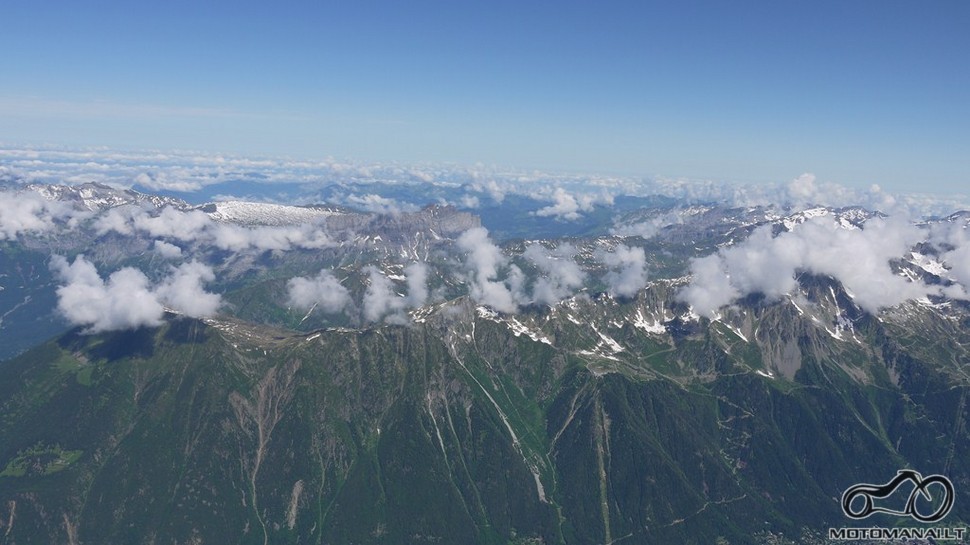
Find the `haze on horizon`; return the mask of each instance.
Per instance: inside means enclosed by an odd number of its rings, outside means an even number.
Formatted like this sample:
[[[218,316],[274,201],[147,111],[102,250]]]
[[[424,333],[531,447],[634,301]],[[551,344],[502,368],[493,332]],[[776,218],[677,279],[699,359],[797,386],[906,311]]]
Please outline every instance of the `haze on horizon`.
[[[426,1],[354,3],[173,2],[145,5],[108,1],[91,4],[13,0],[5,5],[0,47],[9,52],[0,75],[0,142],[16,143],[202,150],[381,160],[503,164],[529,168],[697,177],[754,182],[779,182],[805,171],[846,186],[943,193],[965,191],[970,153],[970,73],[965,69],[970,5],[955,0],[926,4],[898,2],[817,2],[807,5],[761,2],[747,4],[636,2],[577,3],[499,2],[477,5]]]

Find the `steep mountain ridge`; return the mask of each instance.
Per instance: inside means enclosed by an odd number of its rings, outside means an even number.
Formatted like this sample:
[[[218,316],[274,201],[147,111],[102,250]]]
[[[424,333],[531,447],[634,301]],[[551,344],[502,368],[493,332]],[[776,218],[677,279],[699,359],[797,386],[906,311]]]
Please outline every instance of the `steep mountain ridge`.
[[[414,325],[292,333],[233,320],[199,321],[174,317],[161,329],[88,336],[73,333],[0,366],[2,390],[0,507],[2,543],[29,543],[34,535],[82,543],[177,541],[261,543],[331,542],[598,543],[611,541],[769,543],[783,538],[814,543],[830,525],[845,525],[837,499],[854,482],[879,482],[906,465],[949,475],[958,488],[970,482],[970,468],[960,454],[968,447],[965,366],[968,343],[965,332],[947,336],[946,351],[931,349],[912,333],[915,322],[949,330],[960,327],[932,306],[918,304],[879,320],[853,312],[850,299],[823,278],[807,287],[818,295],[812,304],[747,302],[718,320],[685,320],[663,294],[672,287],[659,284],[631,300],[585,299],[517,316],[502,316],[463,298],[416,312]],[[836,308],[853,325],[839,334],[821,317]],[[970,518],[966,505],[956,503],[949,524]],[[653,324],[667,312],[663,333]]]

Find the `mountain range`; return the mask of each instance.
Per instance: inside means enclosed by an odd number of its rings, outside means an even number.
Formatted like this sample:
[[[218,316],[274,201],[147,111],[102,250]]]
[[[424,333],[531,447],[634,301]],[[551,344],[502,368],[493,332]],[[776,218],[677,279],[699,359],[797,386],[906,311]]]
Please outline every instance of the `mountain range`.
[[[828,528],[923,525],[881,513],[857,522],[842,512],[841,494],[856,483],[886,483],[902,468],[949,477],[957,496],[941,527],[964,527],[970,518],[967,399],[970,334],[962,245],[968,214],[925,218],[903,224],[861,207],[740,207],[644,198],[594,207],[577,223],[518,208],[512,198],[502,213],[435,204],[416,210],[377,214],[337,203],[299,206],[231,201],[192,204],[177,198],[91,184],[11,186],[42,224],[8,222],[0,257],[0,543],[812,543],[827,543]],[[145,278],[130,284],[156,298],[160,313],[114,321],[85,320],[69,302],[83,288],[111,298],[125,271]],[[191,277],[220,301],[216,312],[203,312],[172,294],[191,266],[208,270]],[[941,504],[939,496],[916,507],[930,512]]]

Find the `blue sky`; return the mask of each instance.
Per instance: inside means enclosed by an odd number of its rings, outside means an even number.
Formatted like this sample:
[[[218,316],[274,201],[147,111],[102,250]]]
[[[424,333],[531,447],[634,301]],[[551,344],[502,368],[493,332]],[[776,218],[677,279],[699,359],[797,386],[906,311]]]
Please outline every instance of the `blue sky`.
[[[477,162],[532,168],[755,181],[785,181],[809,170],[823,179],[856,187],[876,183],[894,191],[966,192],[970,162],[970,3],[866,1],[816,2],[508,2],[358,1],[352,2],[44,1],[7,0],[0,11],[4,23],[0,38],[0,141],[19,143],[202,150],[371,160]]]

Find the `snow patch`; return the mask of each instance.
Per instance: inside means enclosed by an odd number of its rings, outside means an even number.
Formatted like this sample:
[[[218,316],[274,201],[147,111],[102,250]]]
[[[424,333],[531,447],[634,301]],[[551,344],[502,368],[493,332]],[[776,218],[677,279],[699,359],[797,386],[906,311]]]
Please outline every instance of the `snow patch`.
[[[614,361],[621,361],[620,359],[612,355],[607,354],[600,352],[589,350],[581,350],[576,353],[585,356],[589,356],[606,359]]]
[[[524,335],[537,342],[541,342],[551,346],[552,344],[551,340],[544,336],[529,328],[514,318],[511,318],[506,322],[516,337]]]
[[[496,312],[487,307],[483,306],[476,307],[476,312],[479,317],[493,321],[498,322],[500,321]]]
[[[729,324],[725,323],[722,322],[725,327],[726,327],[734,333],[745,342],[749,342],[746,336],[742,334],[742,333],[739,328],[733,326]]]
[[[203,209],[211,219],[217,221],[242,224],[277,226],[299,225],[313,222],[322,218],[340,214],[339,212],[326,208],[307,207],[240,201],[225,201],[205,205]],[[213,207],[214,211],[208,212]]]
[[[802,211],[785,218],[782,222],[786,229],[790,231],[795,227],[813,218],[829,215],[830,211],[823,207],[818,207]]]
[[[604,345],[609,348],[610,351],[614,353],[622,352],[624,349],[619,343],[607,335],[601,332],[593,324],[592,328],[595,333],[600,337],[601,341],[600,345]]]
[[[944,265],[934,258],[916,252],[912,252],[911,255],[914,263],[925,271],[940,277],[946,277],[948,271]]]
[[[647,322],[641,310],[639,308],[633,322],[634,327],[641,329],[648,333],[657,334],[662,334],[666,333],[666,329],[662,322],[656,319],[653,323]]]

